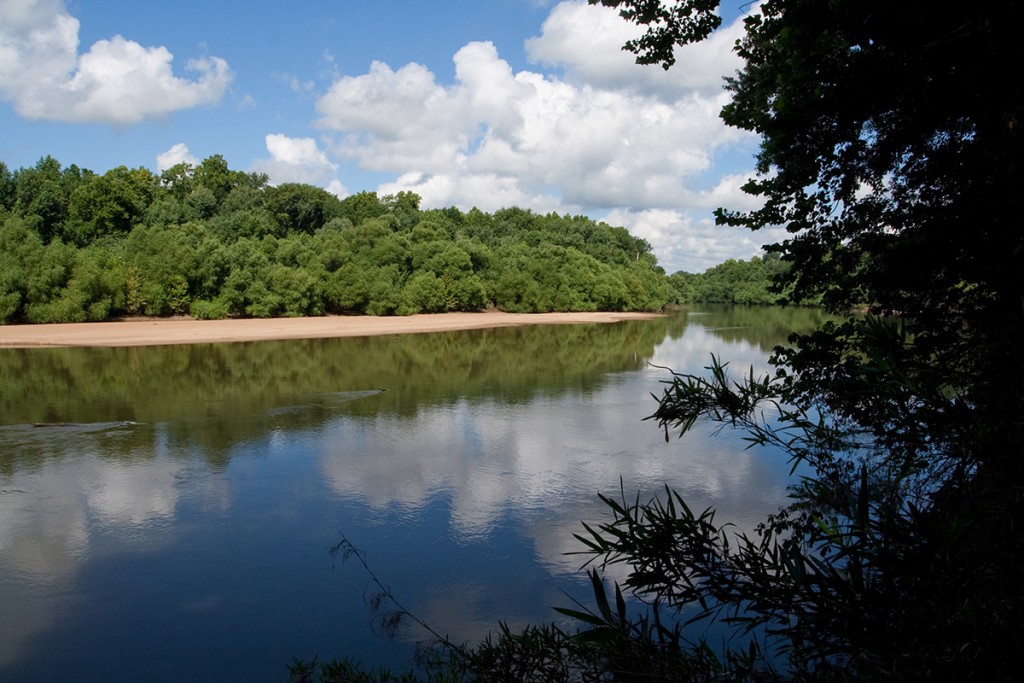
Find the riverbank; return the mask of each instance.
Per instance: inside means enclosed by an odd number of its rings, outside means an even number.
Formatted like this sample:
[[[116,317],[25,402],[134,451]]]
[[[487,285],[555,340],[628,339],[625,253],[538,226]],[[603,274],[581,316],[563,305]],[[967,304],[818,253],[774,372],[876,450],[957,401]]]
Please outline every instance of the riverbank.
[[[145,319],[113,322],[0,326],[0,348],[145,346],[208,343],[223,343],[297,339],[350,337],[421,333],[531,325],[604,323],[660,317],[661,314],[608,312],[522,314],[490,312],[426,314],[403,317],[351,316],[257,319],[199,320],[187,318],[163,319]]]

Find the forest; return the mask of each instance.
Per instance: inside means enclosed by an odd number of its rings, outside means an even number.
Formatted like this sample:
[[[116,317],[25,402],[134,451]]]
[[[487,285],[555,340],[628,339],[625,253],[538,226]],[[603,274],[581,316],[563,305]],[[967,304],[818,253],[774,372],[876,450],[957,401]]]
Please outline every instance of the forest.
[[[515,207],[489,213],[452,208],[421,210],[419,196],[405,192],[381,197],[365,191],[340,199],[317,186],[289,183],[272,187],[265,175],[232,170],[219,154],[194,165],[179,164],[157,175],[145,168],[117,167],[101,175],[45,156],[34,167],[11,170],[0,161],[0,324],[98,321],[133,316],[191,315],[196,318],[310,316],[329,314],[401,315],[494,308],[511,312],[658,310],[668,305],[702,301],[765,304],[779,301],[769,290],[772,277],[785,265],[778,259],[731,261],[708,271],[707,277],[680,272],[668,277],[657,262],[650,244],[625,230],[581,216],[541,215]]]

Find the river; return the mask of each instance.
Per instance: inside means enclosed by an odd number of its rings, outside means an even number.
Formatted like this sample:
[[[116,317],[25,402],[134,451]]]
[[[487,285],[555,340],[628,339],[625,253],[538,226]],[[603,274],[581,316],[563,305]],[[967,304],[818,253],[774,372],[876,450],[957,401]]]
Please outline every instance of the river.
[[[363,568],[328,553],[343,536],[363,551],[371,567],[413,613],[455,640],[479,638],[503,619],[513,628],[541,620],[562,620],[551,608],[590,595],[575,539],[582,522],[606,519],[597,492],[647,497],[669,484],[695,508],[716,507],[718,519],[748,530],[785,501],[790,466],[777,454],[745,449],[741,434],[715,431],[709,424],[670,442],[647,417],[668,371],[701,372],[713,352],[740,369],[764,370],[770,350],[792,329],[805,329],[819,321],[814,310],[720,307],[685,311],[663,319],[602,325],[546,326],[348,339],[103,349],[0,349],[0,681],[282,681],[292,658],[349,656],[368,665],[407,666],[420,632],[410,626],[389,639],[376,633],[366,597],[373,589]]]

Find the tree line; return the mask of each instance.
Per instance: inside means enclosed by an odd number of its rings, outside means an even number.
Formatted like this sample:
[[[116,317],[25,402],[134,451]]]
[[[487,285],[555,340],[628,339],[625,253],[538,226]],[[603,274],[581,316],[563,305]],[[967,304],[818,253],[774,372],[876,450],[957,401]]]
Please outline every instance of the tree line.
[[[789,269],[789,264],[776,253],[768,253],[763,256],[755,256],[748,260],[729,259],[698,274],[677,271],[668,278],[676,303],[684,304],[689,303],[738,304],[753,305],[783,305],[787,303],[792,289],[779,286]],[[814,304],[813,298],[801,302],[806,305]]]
[[[106,319],[127,315],[221,317],[232,315],[257,317],[358,313],[377,315],[479,310],[489,306],[520,312],[658,309],[670,300],[670,289],[648,243],[625,230],[577,216],[541,215],[515,208],[488,213],[454,209],[420,210],[420,197],[408,192],[382,197],[367,191],[341,199],[317,187],[300,184],[269,185],[266,175],[233,171],[217,154],[196,165],[180,164],[157,175],[146,169],[118,167],[101,175],[45,157],[34,166],[12,172],[0,163],[0,321],[65,322]]]
[[[771,277],[783,267],[778,260],[729,261],[704,275],[677,273],[669,278],[658,264],[649,243],[624,229],[579,216],[534,213],[514,206],[491,213],[453,208],[422,210],[419,196],[405,192],[384,196],[365,191],[340,199],[318,187],[293,183],[271,186],[266,175],[232,170],[219,154],[194,165],[181,163],[156,175],[146,168],[117,167],[101,175],[45,156],[35,166],[11,171],[0,161],[0,323],[101,321],[126,316],[191,315],[198,318],[304,316],[328,314],[404,315],[424,312],[473,311],[490,307],[512,312],[657,310],[671,304],[703,302],[778,303],[769,292]]]

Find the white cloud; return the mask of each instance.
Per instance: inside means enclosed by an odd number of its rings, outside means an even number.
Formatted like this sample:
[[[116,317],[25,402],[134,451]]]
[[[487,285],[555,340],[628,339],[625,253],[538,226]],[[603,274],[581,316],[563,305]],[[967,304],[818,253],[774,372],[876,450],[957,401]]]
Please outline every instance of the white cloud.
[[[342,199],[348,196],[350,193],[343,183],[336,179],[330,181],[325,188],[329,192]]]
[[[549,71],[514,71],[490,42],[469,43],[454,55],[454,83],[444,85],[427,67],[412,62],[396,69],[376,61],[365,75],[339,77],[317,102],[318,124],[332,135],[326,149],[334,158],[348,160],[365,169],[395,174],[397,179],[378,188],[384,194],[407,189],[422,195],[424,207],[455,205],[492,210],[513,204],[534,210],[618,216],[645,230],[666,269],[713,264],[720,252],[744,259],[755,253],[763,240],[723,229],[704,229],[711,210],[724,201],[734,208],[750,208],[749,199],[737,191],[747,176],[756,139],[750,134],[726,127],[717,116],[728,98],[721,81],[741,65],[730,49],[742,29],[740,19],[705,42],[680,50],[673,70],[637,66],[620,45],[636,32],[612,10],[579,2],[562,2],[553,9],[540,35],[526,42],[529,56]],[[696,235],[714,240],[688,252]],[[652,222],[651,216],[673,216]],[[745,158],[737,168],[735,158]]]
[[[326,181],[337,171],[337,165],[331,162],[313,138],[292,138],[282,134],[268,134],[264,140],[271,158],[258,160],[253,165],[254,170],[268,174],[271,184],[279,184],[289,182],[316,184]],[[332,191],[345,190],[336,180]]]
[[[337,81],[317,103],[321,126],[344,134],[334,148],[336,154],[358,161],[362,167],[374,170],[401,171],[416,169],[429,169],[434,172],[451,170],[471,138],[461,129],[466,128],[462,110],[446,89],[436,83],[433,74],[424,66],[412,62],[395,71],[383,63],[374,61],[368,74],[355,77],[344,77]]]
[[[0,96],[9,101],[20,116],[30,119],[75,122],[107,123],[121,126],[135,124],[145,119],[158,119],[180,110],[220,101],[233,77],[226,61],[216,56],[188,60],[186,70],[196,75],[194,79],[179,78],[172,71],[173,55],[164,47],[144,47],[119,35],[94,43],[85,54],[79,54],[79,20],[68,14],[62,0],[18,0],[0,5]]]
[[[177,143],[170,148],[157,156],[157,171],[161,172],[174,166],[180,163],[186,163],[194,166],[198,163],[198,159],[192,154],[185,143]]]
[[[728,259],[747,259],[761,253],[764,245],[785,239],[785,229],[765,229],[755,233],[745,229],[716,225],[713,218],[705,217],[695,218],[692,214],[676,210],[656,209],[637,210],[614,209],[601,219],[606,223],[625,227],[633,234],[651,243],[659,262],[670,273],[680,269],[689,272],[701,272]]]
[[[542,34],[526,41],[527,54],[536,62],[565,69],[570,79],[598,87],[642,93],[670,102],[694,92],[711,98],[722,91],[724,76],[731,75],[742,66],[742,62],[732,49],[735,42],[742,34],[743,26],[741,20],[727,26],[699,44],[676,48],[676,65],[667,71],[658,66],[638,67],[633,54],[621,49],[625,42],[640,35],[642,30],[619,17],[617,11],[580,2],[561,2],[551,13],[542,28]]]

